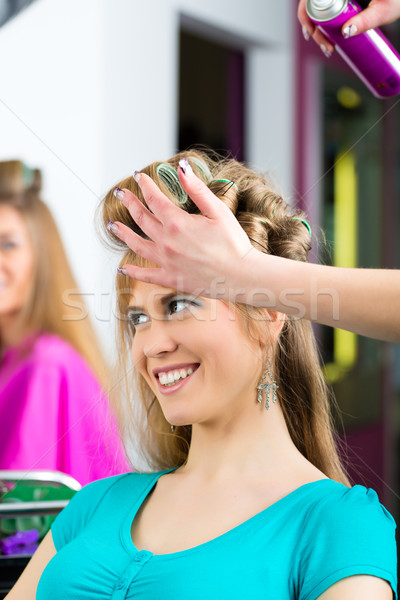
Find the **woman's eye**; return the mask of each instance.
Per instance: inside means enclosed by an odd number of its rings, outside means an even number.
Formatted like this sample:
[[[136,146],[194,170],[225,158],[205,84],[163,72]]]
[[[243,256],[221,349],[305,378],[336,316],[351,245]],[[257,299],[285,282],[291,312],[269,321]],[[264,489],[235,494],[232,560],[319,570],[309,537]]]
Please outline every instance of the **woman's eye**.
[[[202,305],[200,303],[195,301],[188,298],[183,298],[181,299],[171,300],[168,304],[166,308],[165,316],[168,318],[175,314],[180,314],[184,312],[188,307],[198,306]],[[129,323],[133,329],[136,329],[142,325],[146,324],[151,320],[150,316],[144,313],[132,312],[128,311],[127,315]],[[162,318],[161,315],[157,318]]]
[[[134,327],[136,327],[142,324],[147,322],[148,318],[147,315],[138,313],[128,313],[128,317],[130,324]]]
[[[194,304],[188,300],[184,299],[179,299],[181,300],[174,300],[169,304],[170,313],[176,313],[180,312],[185,309],[189,305]]]
[[[0,245],[0,249],[3,251],[8,251],[18,247],[19,244],[13,241],[9,240],[5,241],[2,241]]]

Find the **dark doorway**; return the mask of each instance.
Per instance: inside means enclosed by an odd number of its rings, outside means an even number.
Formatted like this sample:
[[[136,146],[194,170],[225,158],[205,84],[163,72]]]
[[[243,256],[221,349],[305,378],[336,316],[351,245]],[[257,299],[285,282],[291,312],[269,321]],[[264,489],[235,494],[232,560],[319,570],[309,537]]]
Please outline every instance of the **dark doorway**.
[[[179,112],[179,130],[178,139],[179,151],[194,145],[206,145],[223,154],[233,156],[242,162],[245,158],[244,102],[245,57],[242,49],[233,48],[181,29],[180,40]]]

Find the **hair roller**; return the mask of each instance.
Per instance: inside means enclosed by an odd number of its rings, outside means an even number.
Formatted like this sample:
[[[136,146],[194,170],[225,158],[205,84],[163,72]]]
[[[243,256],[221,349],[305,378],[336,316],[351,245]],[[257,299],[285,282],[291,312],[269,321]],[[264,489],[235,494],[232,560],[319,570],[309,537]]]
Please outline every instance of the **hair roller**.
[[[196,157],[194,156],[190,156],[186,159],[193,163],[197,168],[200,172],[203,178],[207,184],[211,181],[212,177],[212,175],[207,165],[202,161]]]
[[[183,205],[187,203],[188,199],[188,195],[183,189],[181,184],[177,173],[175,169],[166,163],[159,163],[156,167],[156,174],[161,180],[168,188],[172,195],[178,200],[179,204]]]
[[[312,238],[312,231],[311,227],[308,222],[304,219],[303,218],[294,216],[292,218],[301,222],[307,229],[309,233],[310,238]]]

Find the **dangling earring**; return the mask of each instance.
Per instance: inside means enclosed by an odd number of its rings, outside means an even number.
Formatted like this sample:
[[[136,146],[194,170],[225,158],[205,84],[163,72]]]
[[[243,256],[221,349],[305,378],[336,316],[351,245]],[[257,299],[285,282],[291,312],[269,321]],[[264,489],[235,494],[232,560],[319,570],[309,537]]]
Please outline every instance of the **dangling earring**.
[[[176,432],[175,431],[175,427],[176,426],[172,425],[170,427],[172,433]]]
[[[265,364],[266,370],[263,375],[257,388],[258,394],[257,400],[260,404],[263,400],[262,395],[263,389],[265,392],[266,402],[265,407],[268,411],[269,407],[269,400],[271,390],[272,392],[272,402],[275,403],[277,399],[276,391],[279,387],[276,382],[273,378],[270,370],[271,364],[269,358]],[[264,382],[268,375],[270,382]]]

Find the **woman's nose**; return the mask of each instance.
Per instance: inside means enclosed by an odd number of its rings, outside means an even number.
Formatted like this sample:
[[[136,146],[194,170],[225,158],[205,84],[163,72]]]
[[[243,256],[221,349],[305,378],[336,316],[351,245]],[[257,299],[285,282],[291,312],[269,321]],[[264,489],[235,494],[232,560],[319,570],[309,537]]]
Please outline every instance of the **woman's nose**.
[[[177,349],[178,344],[172,334],[172,328],[167,326],[168,324],[161,322],[153,322],[150,327],[143,349],[143,351],[146,357],[156,357],[164,353],[172,352]]]

